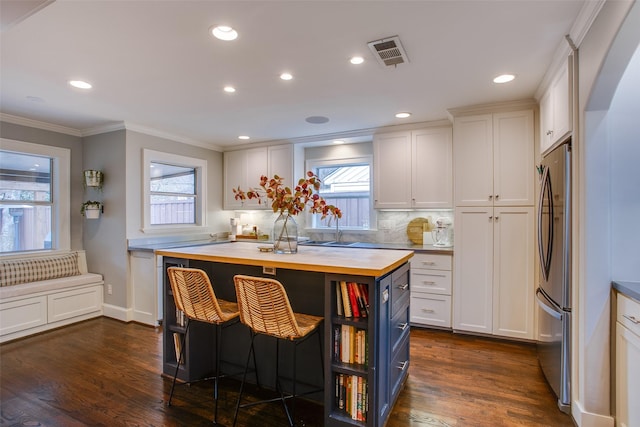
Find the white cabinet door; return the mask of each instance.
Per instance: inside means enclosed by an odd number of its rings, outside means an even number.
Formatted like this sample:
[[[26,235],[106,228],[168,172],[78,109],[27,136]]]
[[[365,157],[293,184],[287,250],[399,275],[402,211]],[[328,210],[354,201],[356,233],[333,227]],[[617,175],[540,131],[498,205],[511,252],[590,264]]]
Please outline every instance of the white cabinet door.
[[[411,168],[409,160],[411,156],[411,135],[409,131],[375,135],[373,140],[374,158],[374,208],[379,209],[388,209],[411,208]]]
[[[450,128],[434,128],[412,132],[412,154],[411,158],[412,174],[412,207],[417,208],[451,208],[453,204],[453,187],[452,132]]]
[[[455,252],[454,261],[453,312],[453,329],[492,334],[493,268],[493,207],[466,207],[456,209],[454,241]]]
[[[640,397],[640,359],[640,336],[634,334],[618,322],[616,324],[616,425],[622,427],[631,427],[640,425],[640,405],[638,405]]]
[[[148,325],[157,326],[158,320],[163,317],[160,313],[159,296],[160,291],[158,287],[158,282],[156,274],[156,255],[151,251],[132,251],[129,253],[130,283],[130,287],[132,290],[133,321]]]
[[[257,199],[247,200],[243,202],[236,200],[232,189],[239,187],[245,191],[249,188],[255,188],[259,186],[261,176],[268,174],[267,147],[260,147],[262,148],[224,152],[224,209],[230,210],[235,209],[266,209],[265,205],[258,203]]]
[[[300,177],[293,176],[293,149],[291,145],[281,145],[277,146],[272,146],[268,147],[268,171],[267,176],[271,178],[276,174],[283,178],[284,185],[293,189]]]
[[[483,115],[456,117],[454,121],[453,134],[454,186],[455,206],[483,206],[491,203],[493,196],[493,122],[491,113]]]
[[[535,258],[534,253],[535,244],[534,231],[534,207],[495,207],[494,212],[494,224],[493,239],[494,243],[493,274],[493,334],[515,338],[528,339],[534,339],[534,309],[535,305],[534,296],[535,292],[534,279]]]
[[[540,112],[541,116],[540,125],[540,152],[544,153],[557,142],[566,138],[572,130],[572,101],[572,57],[570,56],[566,64],[564,64],[554,77],[549,87],[543,96],[540,101]]]
[[[494,206],[534,206],[535,193],[534,140],[534,119],[532,110],[493,114],[493,202]]]

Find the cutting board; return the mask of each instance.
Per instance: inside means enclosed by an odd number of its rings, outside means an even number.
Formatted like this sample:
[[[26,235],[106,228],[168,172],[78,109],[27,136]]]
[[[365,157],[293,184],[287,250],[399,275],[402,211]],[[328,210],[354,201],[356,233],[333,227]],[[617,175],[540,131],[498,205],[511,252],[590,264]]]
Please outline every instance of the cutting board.
[[[423,245],[423,231],[428,231],[430,232],[433,228],[433,223],[430,217],[426,218],[419,217],[410,221],[407,226],[407,235],[410,241],[416,244]]]

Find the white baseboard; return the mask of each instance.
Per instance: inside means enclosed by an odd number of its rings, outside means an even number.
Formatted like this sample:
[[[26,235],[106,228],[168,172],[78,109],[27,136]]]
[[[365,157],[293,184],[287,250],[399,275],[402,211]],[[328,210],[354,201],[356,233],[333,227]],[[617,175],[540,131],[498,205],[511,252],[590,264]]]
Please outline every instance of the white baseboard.
[[[125,322],[129,322],[133,320],[132,310],[123,307],[107,304],[103,304],[103,315],[111,318]]]
[[[580,402],[576,401],[572,401],[572,415],[576,423],[580,427],[615,427],[615,418],[610,415],[606,415],[591,413],[584,409]]]

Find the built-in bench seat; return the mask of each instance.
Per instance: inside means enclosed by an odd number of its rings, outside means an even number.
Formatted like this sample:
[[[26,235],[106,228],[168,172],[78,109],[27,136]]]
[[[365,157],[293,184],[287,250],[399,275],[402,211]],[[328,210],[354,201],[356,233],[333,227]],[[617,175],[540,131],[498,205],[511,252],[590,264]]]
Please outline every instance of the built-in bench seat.
[[[56,254],[15,258],[8,257],[0,259],[0,343],[99,316],[103,315],[103,275],[87,272],[85,251],[73,251]]]

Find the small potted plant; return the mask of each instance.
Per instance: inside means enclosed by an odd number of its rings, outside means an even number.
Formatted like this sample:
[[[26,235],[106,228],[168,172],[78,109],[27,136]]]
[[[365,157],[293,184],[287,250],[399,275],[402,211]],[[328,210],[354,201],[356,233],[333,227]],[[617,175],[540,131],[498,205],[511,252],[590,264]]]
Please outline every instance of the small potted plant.
[[[96,170],[84,170],[84,183],[85,187],[95,187],[101,190],[103,185],[104,175],[102,171]]]
[[[87,201],[82,204],[81,213],[82,215],[89,219],[98,219],[102,210],[102,203],[98,201]]]

